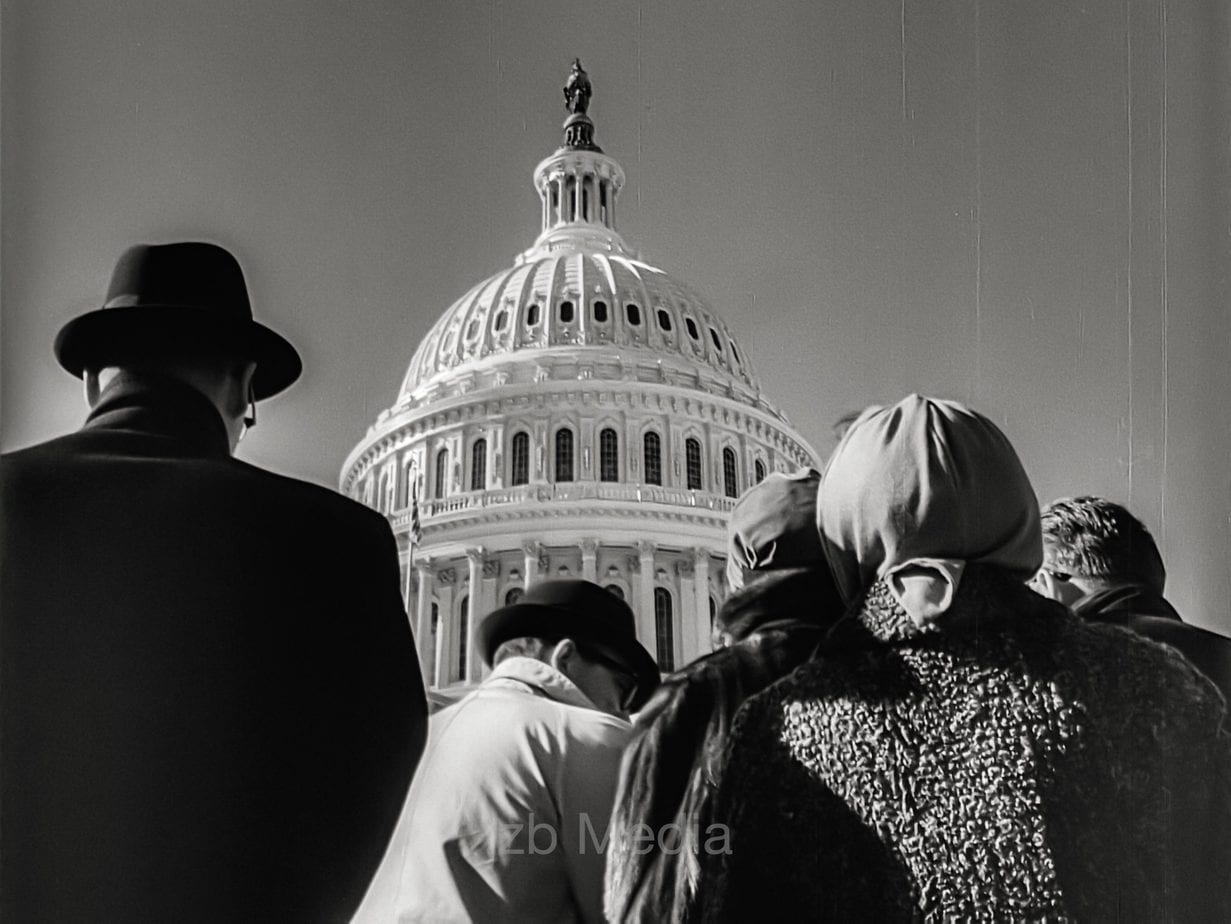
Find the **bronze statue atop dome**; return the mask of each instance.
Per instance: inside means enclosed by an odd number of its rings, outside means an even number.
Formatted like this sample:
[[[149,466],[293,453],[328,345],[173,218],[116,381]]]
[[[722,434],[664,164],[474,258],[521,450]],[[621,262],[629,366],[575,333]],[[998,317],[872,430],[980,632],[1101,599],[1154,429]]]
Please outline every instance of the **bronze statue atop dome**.
[[[590,97],[592,93],[592,88],[587,72],[583,69],[579,58],[575,58],[572,67],[568,80],[563,90],[566,102],[566,109],[573,114],[586,114]]]

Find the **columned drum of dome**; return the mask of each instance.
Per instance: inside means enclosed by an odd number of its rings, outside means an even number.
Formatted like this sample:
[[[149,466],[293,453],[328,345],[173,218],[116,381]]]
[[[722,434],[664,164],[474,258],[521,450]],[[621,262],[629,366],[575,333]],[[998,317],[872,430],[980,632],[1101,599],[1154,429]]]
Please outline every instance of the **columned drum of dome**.
[[[541,201],[541,234],[508,268],[478,283],[445,311],[416,348],[394,404],[380,415],[342,467],[340,489],[388,515],[402,550],[404,589],[425,669],[440,701],[482,677],[481,661],[470,647],[481,618],[538,580],[568,576],[594,580],[628,601],[637,615],[640,640],[665,666],[684,663],[709,649],[712,606],[724,598],[725,524],[737,495],[766,473],[819,464],[816,454],[761,391],[752,367],[725,324],[695,290],[640,257],[616,230],[617,200],[626,178],[620,165],[595,144],[587,98],[564,123],[565,143],[535,168],[532,179]],[[422,538],[411,542],[417,519]]]

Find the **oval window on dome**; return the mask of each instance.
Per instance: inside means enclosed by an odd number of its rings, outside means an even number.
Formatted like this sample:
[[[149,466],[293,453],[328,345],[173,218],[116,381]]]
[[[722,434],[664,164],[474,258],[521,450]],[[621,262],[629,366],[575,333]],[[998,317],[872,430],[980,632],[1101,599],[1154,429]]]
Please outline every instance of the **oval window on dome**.
[[[742,365],[742,362],[739,354],[734,342],[732,340],[731,345],[731,349],[732,355],[736,363]]]
[[[689,336],[694,340],[699,339],[699,332],[695,322],[692,318],[686,316],[685,320],[686,328]]]
[[[560,303],[559,308],[559,315],[561,323],[572,323],[574,319],[574,302],[566,300]]]
[[[670,332],[672,328],[671,318],[669,312],[660,308],[657,312],[658,327],[665,332]]]
[[[527,307],[526,322],[527,326],[532,327],[538,324],[539,320],[539,305],[536,303],[532,303]]]
[[[472,340],[478,335],[479,319],[477,318],[472,318],[467,327],[465,337],[467,341]]]
[[[494,320],[493,329],[498,332],[503,331],[507,323],[508,313],[502,308],[496,315]]]
[[[634,303],[628,303],[626,306],[626,316],[629,324],[635,326],[639,326],[641,322],[640,307]]]
[[[607,302],[600,300],[593,302],[593,311],[595,322],[604,323],[608,321],[608,315]]]
[[[721,352],[722,350],[722,344],[716,329],[710,328],[709,330],[715,349]]]

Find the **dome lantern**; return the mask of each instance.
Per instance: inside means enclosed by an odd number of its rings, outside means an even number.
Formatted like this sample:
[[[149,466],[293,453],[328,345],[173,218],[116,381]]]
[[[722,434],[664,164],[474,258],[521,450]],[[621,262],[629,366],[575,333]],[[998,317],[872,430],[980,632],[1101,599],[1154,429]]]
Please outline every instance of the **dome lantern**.
[[[574,59],[572,71],[564,88],[566,107],[570,114],[563,124],[564,144],[534,170],[534,183],[542,202],[541,232],[533,247],[521,255],[524,261],[545,253],[587,247],[630,256],[634,254],[615,230],[615,202],[625,182],[624,172],[618,163],[593,142],[594,125],[587,113],[592,87],[579,59]]]

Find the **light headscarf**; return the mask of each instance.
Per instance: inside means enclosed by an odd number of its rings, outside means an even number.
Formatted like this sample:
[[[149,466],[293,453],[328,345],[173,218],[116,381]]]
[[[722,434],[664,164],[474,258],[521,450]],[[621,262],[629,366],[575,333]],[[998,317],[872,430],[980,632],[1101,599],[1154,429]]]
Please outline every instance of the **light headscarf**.
[[[1024,469],[1006,436],[985,417],[955,402],[912,395],[890,408],[868,408],[847,431],[829,461],[820,486],[817,515],[822,547],[846,605],[877,580],[884,578],[913,621],[921,627],[947,610],[957,590],[965,565],[974,562],[998,566],[1024,581],[1034,575],[1043,561],[1039,505]]]

